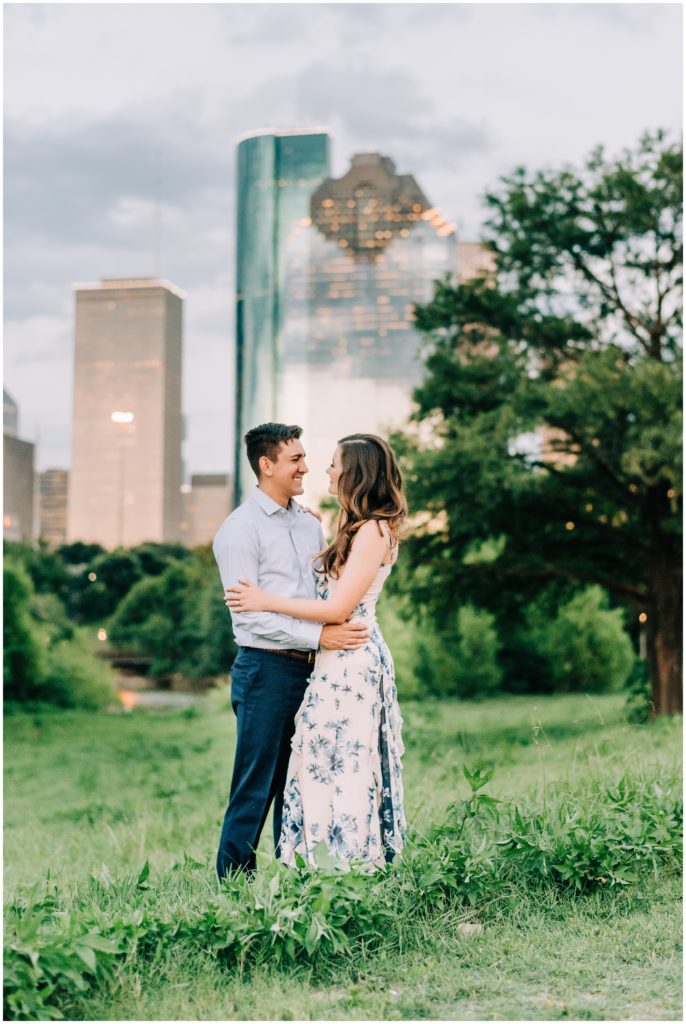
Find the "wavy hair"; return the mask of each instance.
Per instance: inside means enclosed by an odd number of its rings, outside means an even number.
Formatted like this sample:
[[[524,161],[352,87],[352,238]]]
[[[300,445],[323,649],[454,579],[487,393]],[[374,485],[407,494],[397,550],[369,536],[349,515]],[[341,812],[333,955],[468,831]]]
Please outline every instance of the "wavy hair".
[[[383,532],[379,523],[386,522],[395,541],[399,539],[399,528],[407,513],[407,505],[403,490],[402,476],[395,455],[386,441],[374,434],[353,434],[340,439],[342,470],[338,480],[338,497],[340,508],[336,536],[332,543],[318,555],[317,573],[337,577],[346,561],[356,532],[368,520],[377,521],[379,532]]]

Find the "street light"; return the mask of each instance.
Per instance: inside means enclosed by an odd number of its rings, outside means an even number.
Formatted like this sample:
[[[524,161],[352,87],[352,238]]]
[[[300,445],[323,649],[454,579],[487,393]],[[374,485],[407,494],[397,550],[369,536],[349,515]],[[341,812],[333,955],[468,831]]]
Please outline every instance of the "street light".
[[[646,623],[648,619],[648,616],[646,612],[641,612],[638,617],[640,625],[639,628],[639,655],[641,659],[645,661],[647,657],[647,634]]]
[[[125,479],[125,466],[124,462],[125,456],[125,434],[124,429],[120,430],[119,457],[119,496],[118,519],[118,546],[123,548],[124,528]],[[111,421],[116,424],[120,424],[124,428],[133,423],[135,418],[133,412],[117,410],[111,413]],[[128,432],[132,432],[135,428],[129,426]]]

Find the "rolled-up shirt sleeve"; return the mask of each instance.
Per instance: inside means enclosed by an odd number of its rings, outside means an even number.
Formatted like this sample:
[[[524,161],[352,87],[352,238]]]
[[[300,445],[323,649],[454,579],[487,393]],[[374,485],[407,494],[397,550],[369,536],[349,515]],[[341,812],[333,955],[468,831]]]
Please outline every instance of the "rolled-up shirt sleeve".
[[[261,587],[262,583],[259,577],[259,549],[257,536],[242,524],[235,522],[227,525],[214,541],[213,549],[224,588],[236,585],[239,579],[247,579]],[[230,609],[234,632],[247,631],[265,640],[303,650],[317,650],[323,624],[293,618],[279,613],[265,612],[237,613]]]

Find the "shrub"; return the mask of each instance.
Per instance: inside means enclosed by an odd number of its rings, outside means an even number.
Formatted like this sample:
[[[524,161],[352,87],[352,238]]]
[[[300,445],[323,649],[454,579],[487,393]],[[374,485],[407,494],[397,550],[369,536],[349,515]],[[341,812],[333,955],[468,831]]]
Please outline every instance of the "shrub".
[[[187,560],[191,555],[189,549],[180,544],[162,543],[149,541],[130,549],[130,553],[138,559],[144,576],[155,576],[160,575],[174,562]]]
[[[152,656],[151,675],[158,677],[178,672],[195,679],[227,673],[236,651],[232,636],[230,616],[223,602],[221,584],[216,571],[210,573],[190,558],[187,562],[173,564],[160,576],[144,579],[138,582],[120,604],[110,623],[110,639],[112,644],[130,647],[142,654]]]
[[[99,543],[88,543],[81,541],[75,541],[58,547],[56,553],[64,564],[72,566],[83,566],[90,562],[99,555],[104,553],[105,549]]]
[[[63,708],[80,708],[92,710],[108,706],[115,700],[115,678],[109,665],[95,657],[86,640],[76,635],[72,640],[59,640],[50,650],[45,671],[36,698]]]
[[[144,574],[139,558],[133,551],[119,549],[97,555],[84,569],[78,582],[81,588],[76,597],[78,619],[86,623],[101,621],[111,615],[120,603]],[[93,581],[89,578],[91,574],[95,577]]]
[[[626,707],[627,720],[633,724],[642,724],[649,719],[654,710],[654,705],[652,699],[652,688],[645,660],[637,657],[626,685],[627,696]]]
[[[44,540],[40,540],[36,545],[26,542],[5,542],[5,554],[15,563],[21,563],[32,581],[33,587],[38,593],[53,594],[65,602],[68,598],[72,577],[64,562],[57,553],[50,549]]]
[[[457,633],[458,637],[456,673],[457,692],[462,696],[483,698],[490,695],[500,687],[502,672],[497,662],[500,645],[494,623],[494,616],[467,603],[459,609],[457,617]]]
[[[621,688],[627,680],[634,665],[635,657],[630,639],[624,629],[622,609],[610,609],[606,592],[598,586],[591,586],[576,595],[567,603],[561,606],[555,619],[538,637],[540,647],[547,659],[556,690],[598,692],[604,690]]]
[[[180,665],[188,653],[189,639],[189,622],[193,616],[195,594],[187,566],[178,564],[167,569],[161,576],[151,577],[138,581],[120,603],[110,623],[109,638],[114,646],[129,647],[154,659],[149,672],[158,677],[180,670]]]
[[[476,698],[489,696],[501,686],[502,672],[497,660],[500,646],[494,618],[490,613],[468,604],[458,610],[453,631],[437,630],[425,619],[415,642],[414,674],[422,691],[431,695]]]
[[[530,591],[519,592],[515,589],[508,594],[503,594],[498,615],[499,634],[503,642],[503,648],[499,657],[504,673],[504,687],[508,692],[523,693],[550,693],[555,691],[555,682],[550,670],[549,657],[544,645],[548,632],[557,615],[559,607],[570,600],[578,591],[579,586],[558,579]]]
[[[417,672],[417,646],[421,641],[421,632],[417,625],[416,619],[408,619],[403,616],[401,606],[396,598],[384,596],[377,607],[377,616],[383,636],[391,652],[395,669],[397,690],[401,699],[416,699],[426,688]]]
[[[458,693],[456,660],[454,648],[455,638],[446,636],[427,626],[421,633],[416,645],[414,664],[414,673],[423,694],[434,696],[453,696]]]
[[[3,626],[4,660],[3,675],[5,700],[20,701],[35,699],[44,670],[45,662],[44,646],[40,640],[38,630],[30,615],[29,604],[33,591],[31,580],[22,566],[6,560],[3,568],[4,590],[4,615]]]
[[[198,646],[183,660],[182,669],[190,678],[197,679],[227,675],[237,653],[237,648],[233,636],[230,614],[223,601],[222,586],[215,569],[207,578],[194,604],[198,618]]]
[[[31,598],[29,608],[32,619],[37,623],[41,633],[47,640],[50,646],[59,641],[72,639],[75,634],[75,628],[62,602],[55,594],[47,593],[36,593]]]
[[[4,587],[5,611],[3,628],[5,653],[4,670],[4,701],[9,702],[44,702],[63,707],[94,709],[112,702],[114,691],[111,669],[95,657],[86,641],[76,635],[58,598],[52,594],[34,594],[29,578],[24,569],[8,560],[4,567]]]

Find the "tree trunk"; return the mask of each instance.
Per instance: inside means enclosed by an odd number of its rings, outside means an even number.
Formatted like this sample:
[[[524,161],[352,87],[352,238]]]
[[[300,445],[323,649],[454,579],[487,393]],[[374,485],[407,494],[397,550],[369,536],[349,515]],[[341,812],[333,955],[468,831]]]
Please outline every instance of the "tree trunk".
[[[674,551],[663,549],[651,556],[647,629],[647,660],[652,689],[653,714],[673,715],[682,712],[682,574],[679,558]]]

